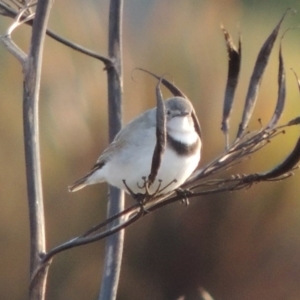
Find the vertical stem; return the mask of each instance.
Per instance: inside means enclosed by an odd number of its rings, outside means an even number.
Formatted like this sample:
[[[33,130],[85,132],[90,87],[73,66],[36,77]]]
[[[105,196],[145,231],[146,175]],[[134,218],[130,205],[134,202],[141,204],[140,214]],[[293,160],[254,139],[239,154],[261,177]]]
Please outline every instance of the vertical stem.
[[[107,69],[108,91],[109,127],[109,138],[111,142],[122,126],[122,90],[123,86],[122,71],[122,50],[121,37],[123,0],[110,0],[109,23],[109,48],[108,50],[110,59],[113,61],[113,66]],[[107,238],[106,245],[104,268],[102,282],[99,296],[99,300],[111,300],[116,299],[118,285],[121,266],[124,238],[124,229]],[[124,193],[114,187],[110,187],[110,197],[108,205],[108,217],[118,213],[124,209]]]
[[[24,66],[23,118],[24,132],[25,155],[27,186],[30,226],[30,277],[32,278],[33,273],[40,262],[40,256],[46,251],[45,240],[45,230],[44,213],[42,189],[40,159],[39,136],[39,119],[38,115],[39,99],[40,84],[42,60],[43,47],[46,28],[52,1],[50,0],[41,0],[37,2],[36,14],[33,23],[32,34],[29,54]],[[45,292],[47,273],[48,268],[45,268],[31,283],[29,292],[30,296],[30,300],[40,300],[45,299]]]

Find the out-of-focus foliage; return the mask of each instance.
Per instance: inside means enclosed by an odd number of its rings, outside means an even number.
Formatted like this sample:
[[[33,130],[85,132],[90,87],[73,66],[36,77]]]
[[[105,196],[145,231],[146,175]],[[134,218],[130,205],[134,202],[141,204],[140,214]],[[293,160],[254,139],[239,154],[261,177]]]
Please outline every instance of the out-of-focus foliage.
[[[283,182],[257,185],[246,191],[192,200],[190,207],[174,204],[150,215],[128,229],[118,299],[174,299],[182,294],[192,294],[202,285],[217,299],[282,299],[295,300],[300,298],[300,228],[299,174]],[[238,31],[242,33],[243,47],[240,83],[237,91],[231,126],[233,138],[240,119],[250,75],[260,47],[288,6],[300,10],[299,1],[233,1],[143,1],[133,0],[124,2],[124,121],[126,122],[146,109],[155,105],[155,80],[133,68],[142,67],[159,74],[168,74],[193,102],[202,125],[204,140],[203,162],[207,162],[223,150],[224,140],[221,130],[222,103],[227,75],[227,53],[220,25],[221,21],[237,41]],[[47,243],[50,248],[82,232],[106,217],[106,185],[90,187],[75,194],[68,194],[67,186],[90,168],[107,144],[106,77],[100,62],[77,53],[48,38],[45,45],[40,111],[40,116],[43,178],[47,227]],[[29,235],[22,133],[22,73],[17,61],[1,45],[0,50],[0,199],[0,268],[0,299],[25,299],[28,282]],[[69,251],[56,257],[50,271],[47,299],[96,299],[100,278],[104,241]],[[54,2],[49,28],[69,39],[105,54],[107,46],[107,1],[64,1]],[[281,122],[286,121],[300,114],[300,96],[291,67],[300,75],[300,31],[296,29],[288,31],[283,40],[283,55],[287,72],[287,107]],[[239,173],[262,171],[278,163],[292,149],[300,128],[290,130],[242,165],[237,168]],[[258,117],[264,125],[273,113],[277,94],[278,42],[265,75],[251,128],[259,127]],[[16,31],[13,38],[27,50],[30,28],[25,26]],[[287,16],[282,31],[299,25],[300,14]],[[11,20],[0,17],[0,34],[4,33]]]

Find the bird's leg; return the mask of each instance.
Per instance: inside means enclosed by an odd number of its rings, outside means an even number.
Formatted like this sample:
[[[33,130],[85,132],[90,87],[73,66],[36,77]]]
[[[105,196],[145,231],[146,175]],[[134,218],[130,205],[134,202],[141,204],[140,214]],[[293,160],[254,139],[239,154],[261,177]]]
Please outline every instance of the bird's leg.
[[[184,189],[178,188],[174,191],[176,192],[178,196],[182,197],[181,202],[182,203],[186,205],[187,206],[189,205],[189,201],[188,197],[192,195],[193,193],[193,192],[187,189]]]
[[[149,199],[155,196],[159,190],[159,189],[161,185],[161,180],[159,180],[159,185],[157,190],[152,194],[151,195],[150,188],[151,185],[148,179],[146,178],[148,177],[143,176],[142,179],[144,182],[142,186],[141,186],[138,184],[137,184],[140,189],[145,189],[145,191],[144,195]]]
[[[146,202],[146,198],[145,194],[139,193],[134,193],[131,188],[127,185],[126,180],[122,180],[124,185],[126,188],[128,192],[131,196],[131,197],[137,201],[140,207],[140,209],[144,212],[142,213],[147,213],[149,212],[145,209],[144,205]]]
[[[142,178],[143,182],[144,181],[142,185],[139,184],[139,182],[137,182],[137,187],[140,189],[144,189],[145,187],[146,178],[144,175]]]
[[[152,194],[153,197],[157,195],[160,191],[161,186],[162,182],[162,181],[160,178],[158,181],[159,183],[157,188],[153,195]]]
[[[145,189],[145,195],[147,196],[151,196],[149,188],[150,188],[150,185],[148,179],[146,177],[142,177],[142,178],[144,182],[143,188]]]
[[[136,197],[136,195],[128,185],[127,186],[126,180],[123,179],[122,181],[124,185],[125,186],[128,193],[134,198]]]

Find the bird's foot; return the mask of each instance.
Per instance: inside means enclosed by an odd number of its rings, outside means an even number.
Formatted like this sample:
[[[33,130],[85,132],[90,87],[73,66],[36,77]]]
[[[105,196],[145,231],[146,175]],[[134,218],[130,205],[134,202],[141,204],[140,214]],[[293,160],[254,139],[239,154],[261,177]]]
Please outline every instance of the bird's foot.
[[[189,201],[188,197],[192,195],[193,193],[193,192],[187,189],[185,189],[177,188],[175,191],[178,196],[181,197],[182,197],[181,202],[181,203],[186,205],[187,206],[189,205]]]
[[[142,213],[147,213],[150,212],[146,210],[145,205],[147,203],[148,197],[147,192],[146,194],[138,193],[134,193],[131,188],[127,185],[126,180],[123,180],[123,183],[127,190],[127,191],[131,196],[134,200],[136,200],[140,207],[140,209],[144,212]]]

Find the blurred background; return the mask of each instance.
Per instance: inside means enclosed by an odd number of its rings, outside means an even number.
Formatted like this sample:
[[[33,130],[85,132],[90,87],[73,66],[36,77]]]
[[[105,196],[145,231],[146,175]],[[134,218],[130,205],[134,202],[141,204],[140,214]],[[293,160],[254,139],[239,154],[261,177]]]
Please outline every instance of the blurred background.
[[[263,183],[239,192],[221,194],[192,200],[189,207],[176,203],[161,209],[140,220],[127,229],[118,299],[177,299],[184,294],[188,300],[198,299],[198,291],[202,286],[217,300],[234,300],[249,299],[300,300],[300,172],[296,171],[295,176],[281,182]],[[241,76],[231,121],[231,139],[236,134],[250,77],[259,49],[288,7],[300,10],[299,0],[213,0],[157,1],[129,0],[124,3],[123,49],[124,53],[124,124],[145,110],[155,105],[155,79],[133,69],[143,67],[160,75],[166,74],[188,95],[195,107],[203,129],[203,153],[202,166],[224,150],[224,139],[220,130],[223,101],[227,72],[227,53],[220,23],[231,33],[236,44],[240,30],[243,43]],[[108,143],[106,74],[100,62],[71,50],[48,37],[45,44],[43,72],[41,87],[40,117],[41,150],[48,249],[82,233],[105,218],[107,201],[107,188],[106,184],[89,187],[74,194],[68,194],[67,186],[89,170]],[[20,65],[4,48],[0,46],[0,289],[0,298],[13,300],[26,299],[29,280],[29,230],[22,130],[22,73]],[[97,299],[101,277],[105,241],[73,249],[56,256],[50,269],[46,299]],[[77,1],[63,0],[54,3],[48,27],[64,37],[105,55],[107,51],[108,1]],[[300,96],[292,68],[300,75],[300,13],[287,15],[278,38],[290,27],[282,42],[287,79],[287,104],[281,123],[300,115]],[[280,162],[292,149],[300,132],[299,127],[289,129],[264,149],[236,168],[236,173],[248,173],[268,170]],[[273,113],[277,94],[277,80],[279,41],[277,41],[262,83],[259,99],[249,130],[259,128],[259,117],[265,125]],[[15,41],[27,52],[31,28],[23,26],[14,32]],[[0,16],[0,34],[4,33],[13,20]],[[127,198],[127,206],[134,200]]]

